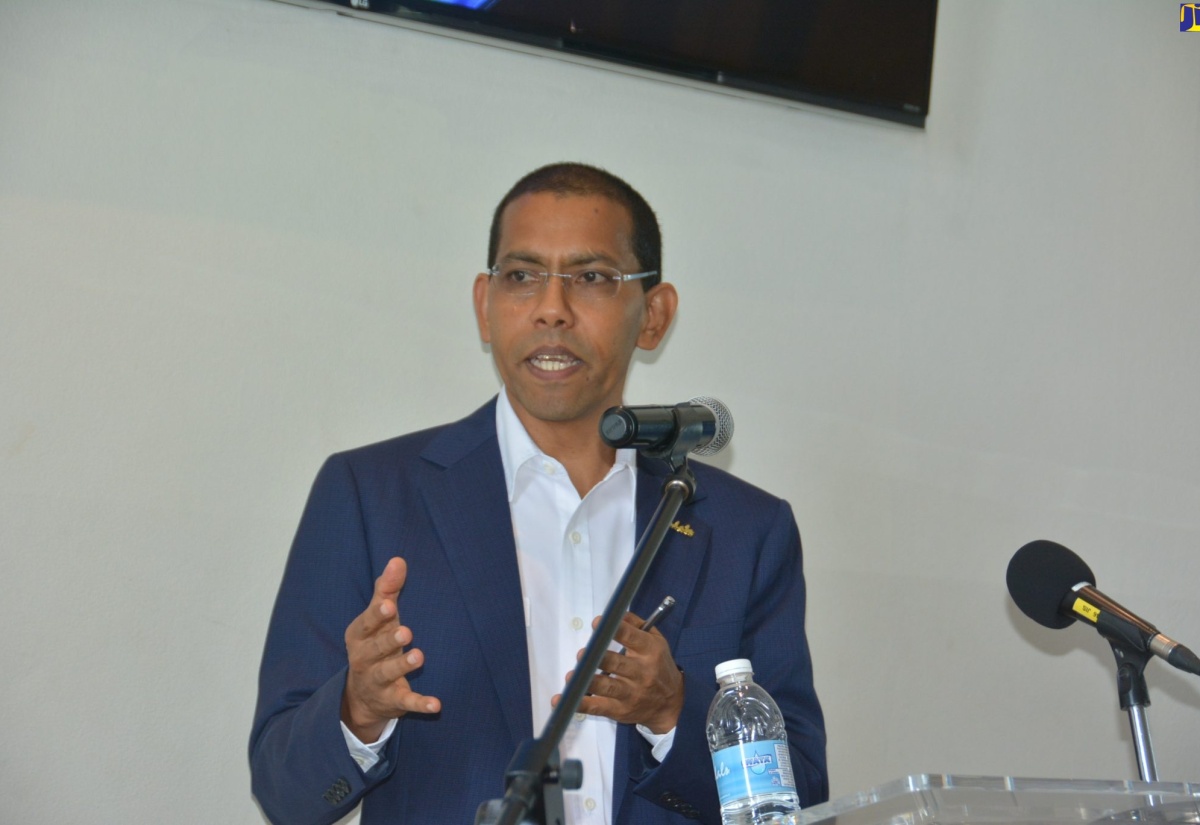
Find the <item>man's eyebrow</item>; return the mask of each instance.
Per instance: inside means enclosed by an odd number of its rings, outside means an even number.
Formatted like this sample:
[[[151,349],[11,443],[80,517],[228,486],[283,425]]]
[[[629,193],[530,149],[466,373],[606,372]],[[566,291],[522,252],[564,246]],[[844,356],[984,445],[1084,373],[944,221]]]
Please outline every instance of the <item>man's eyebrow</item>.
[[[520,262],[540,265],[544,265],[543,259],[533,252],[527,252],[518,250],[506,254],[498,260],[503,261]]]
[[[616,266],[617,262],[615,258],[602,252],[585,251],[569,256],[564,262],[566,266],[575,266],[598,263],[602,263],[607,265]]]
[[[566,257],[562,263],[563,267],[570,267],[598,263],[614,266],[618,265],[617,261],[611,256],[602,252],[595,252],[590,250],[574,253]],[[500,261],[526,263],[546,266],[544,258],[538,254],[530,251],[514,250],[501,257]]]

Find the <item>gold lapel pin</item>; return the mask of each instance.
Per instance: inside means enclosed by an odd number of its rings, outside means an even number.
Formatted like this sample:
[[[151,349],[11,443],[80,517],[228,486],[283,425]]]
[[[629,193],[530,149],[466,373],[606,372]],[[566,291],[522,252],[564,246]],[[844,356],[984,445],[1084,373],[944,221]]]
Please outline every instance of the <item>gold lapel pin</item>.
[[[693,537],[695,533],[694,529],[689,525],[680,523],[680,521],[676,520],[670,526],[673,530],[687,537]]]

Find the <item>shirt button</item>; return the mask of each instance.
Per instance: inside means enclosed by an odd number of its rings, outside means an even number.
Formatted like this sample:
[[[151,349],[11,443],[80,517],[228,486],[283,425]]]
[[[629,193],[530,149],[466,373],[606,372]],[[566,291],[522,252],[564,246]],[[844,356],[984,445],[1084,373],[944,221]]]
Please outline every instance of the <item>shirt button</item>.
[[[578,712],[573,715],[576,722],[583,722],[587,716],[583,712]]]
[[[571,620],[571,628],[577,631],[583,628],[583,623],[582,618],[576,617]]]
[[[592,811],[596,809],[597,804],[594,799],[589,797],[585,801],[585,807],[588,811]]]
[[[543,463],[543,471],[552,476],[555,472],[555,466],[548,462]]]
[[[573,531],[570,535],[570,539],[572,543],[578,545],[582,540],[581,534],[577,531]]]

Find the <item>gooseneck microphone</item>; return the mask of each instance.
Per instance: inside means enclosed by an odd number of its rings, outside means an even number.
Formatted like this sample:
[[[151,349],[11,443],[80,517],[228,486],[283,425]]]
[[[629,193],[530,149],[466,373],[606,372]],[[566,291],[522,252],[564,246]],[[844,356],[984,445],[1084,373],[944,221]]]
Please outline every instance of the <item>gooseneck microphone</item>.
[[[605,412],[600,422],[600,432],[603,440],[610,448],[633,447],[651,454],[664,453],[694,453],[698,455],[713,455],[725,447],[732,437],[734,427],[731,413],[722,402],[714,398],[701,396],[673,406],[656,405],[612,407]]]
[[[1200,676],[1200,659],[1191,650],[1159,632],[1155,626],[1130,611],[1095,588],[1095,577],[1086,562],[1068,548],[1049,540],[1036,540],[1020,548],[1010,561],[1007,571],[1007,585],[1013,601],[1029,618],[1049,628],[1064,628],[1079,620],[1091,623],[1108,641],[1127,644],[1140,652],[1151,652],[1175,667]]]

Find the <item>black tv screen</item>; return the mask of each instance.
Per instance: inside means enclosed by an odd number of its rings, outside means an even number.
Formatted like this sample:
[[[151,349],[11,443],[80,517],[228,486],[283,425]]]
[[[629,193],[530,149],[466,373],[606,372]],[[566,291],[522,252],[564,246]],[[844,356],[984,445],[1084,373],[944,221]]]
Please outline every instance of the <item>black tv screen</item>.
[[[336,0],[338,5],[391,14],[457,29],[664,72],[722,86],[835,108],[922,127],[928,112],[937,0],[536,0]]]

